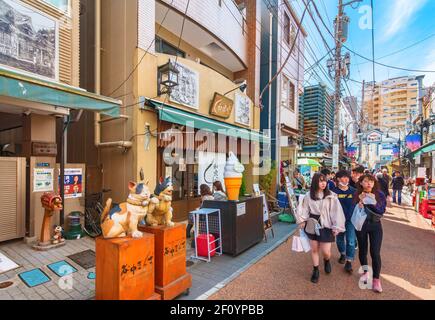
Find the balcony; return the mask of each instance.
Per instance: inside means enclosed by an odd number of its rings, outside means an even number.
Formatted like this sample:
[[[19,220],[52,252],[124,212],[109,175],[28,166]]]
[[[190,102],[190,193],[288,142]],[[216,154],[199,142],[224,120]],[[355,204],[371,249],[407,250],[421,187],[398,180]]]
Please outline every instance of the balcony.
[[[183,40],[220,64],[232,72],[237,72],[246,69],[247,63],[247,29],[244,17],[233,1],[227,0],[222,0],[221,6],[217,0],[203,0],[201,1],[191,1],[187,13],[183,34]],[[159,23],[164,20],[162,26],[173,34],[178,37],[182,28],[184,12],[186,11],[187,0],[169,1],[171,0],[161,0],[156,2],[156,21]],[[167,13],[166,20],[164,18]]]

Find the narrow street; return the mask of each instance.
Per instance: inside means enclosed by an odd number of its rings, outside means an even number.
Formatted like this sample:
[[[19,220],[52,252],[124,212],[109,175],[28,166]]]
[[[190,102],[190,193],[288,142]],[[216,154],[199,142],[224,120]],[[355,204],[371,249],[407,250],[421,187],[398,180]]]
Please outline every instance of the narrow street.
[[[384,239],[382,249],[382,265],[381,279],[384,291],[381,295],[368,290],[360,290],[358,284],[359,277],[358,272],[359,264],[358,259],[354,264],[354,273],[350,276],[344,272],[342,265],[338,264],[338,251],[333,246],[333,273],[327,276],[321,267],[320,282],[316,285],[310,282],[311,262],[310,254],[291,252],[291,238],[284,244],[257,263],[211,298],[213,300],[227,299],[244,300],[254,299],[277,300],[291,299],[306,300],[347,300],[376,299],[380,300],[399,299],[435,299],[435,233],[427,221],[426,221],[410,207],[401,207],[395,206],[389,209],[383,221],[384,233]]]

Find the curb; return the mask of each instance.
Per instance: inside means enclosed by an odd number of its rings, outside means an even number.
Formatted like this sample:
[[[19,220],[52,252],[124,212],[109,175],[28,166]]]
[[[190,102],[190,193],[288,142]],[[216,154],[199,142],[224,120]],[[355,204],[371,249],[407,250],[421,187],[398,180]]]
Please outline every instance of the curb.
[[[297,232],[298,228],[296,228],[279,240],[271,247],[266,250],[259,256],[253,259],[246,265],[239,269],[230,276],[216,285],[212,288],[195,299],[196,300],[206,300],[212,295],[216,293],[227,285],[236,278],[240,276],[241,274],[267,255],[276,249],[288,240],[293,234]]]

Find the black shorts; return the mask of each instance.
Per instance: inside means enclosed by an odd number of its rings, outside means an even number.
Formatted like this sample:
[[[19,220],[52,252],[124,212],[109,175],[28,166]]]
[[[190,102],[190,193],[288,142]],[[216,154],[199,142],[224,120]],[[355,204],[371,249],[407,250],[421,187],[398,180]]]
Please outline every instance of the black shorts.
[[[336,240],[334,235],[332,229],[327,228],[323,228],[319,230],[320,236],[319,236],[316,234],[312,235],[307,233],[307,237],[311,240],[316,241],[323,243],[334,243]]]

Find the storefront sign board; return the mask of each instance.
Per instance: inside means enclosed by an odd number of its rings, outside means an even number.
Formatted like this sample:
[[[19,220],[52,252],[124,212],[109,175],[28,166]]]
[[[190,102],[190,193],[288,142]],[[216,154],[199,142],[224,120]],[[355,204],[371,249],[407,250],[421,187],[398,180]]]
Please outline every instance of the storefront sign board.
[[[46,168],[36,168],[35,170],[34,168],[33,181],[33,192],[50,192],[54,190],[53,182],[54,180],[53,175],[54,177],[54,169]]]
[[[231,115],[233,109],[234,101],[218,93],[215,93],[210,109],[210,114],[213,115],[226,119],[228,119]]]

